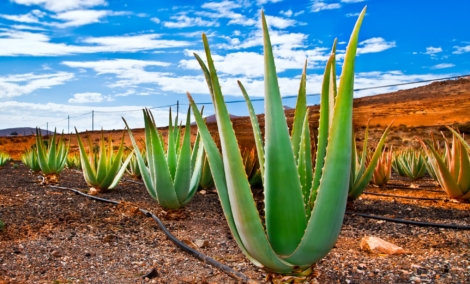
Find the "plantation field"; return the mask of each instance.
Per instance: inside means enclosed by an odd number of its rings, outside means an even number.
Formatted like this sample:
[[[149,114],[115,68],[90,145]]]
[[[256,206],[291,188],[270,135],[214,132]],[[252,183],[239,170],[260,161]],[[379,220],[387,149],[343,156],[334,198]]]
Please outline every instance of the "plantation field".
[[[222,212],[215,190],[209,190],[204,194],[198,193],[185,209],[176,214],[162,210],[150,197],[142,184],[131,182],[127,175],[113,191],[99,195],[105,198],[124,202],[117,206],[90,200],[67,190],[41,186],[36,176],[30,174],[25,166],[21,164],[16,168],[10,163],[0,170],[0,214],[6,226],[0,233],[0,283],[77,283],[235,283],[234,279],[182,251],[169,241],[153,220],[136,211],[135,207],[144,208],[158,215],[173,235],[205,254],[243,273],[256,281],[265,282],[269,275],[249,262],[237,246],[231,235]],[[468,283],[470,279],[470,248],[468,242],[470,231],[413,226],[364,218],[346,213],[339,240],[331,252],[315,266],[313,283],[406,283],[418,280],[435,283]],[[441,198],[445,200],[417,200],[385,197],[363,194],[348,211],[410,220],[449,224],[470,225],[470,204],[449,202],[444,193],[428,190],[439,190],[436,182],[426,179],[415,182],[394,175],[387,189],[370,188],[366,191],[406,196]],[[358,245],[363,236],[377,236],[402,247],[410,254],[398,255],[377,255],[362,251]],[[80,172],[66,169],[62,174],[59,185],[84,191],[88,188]],[[141,278],[155,267],[158,273],[157,277],[146,281]],[[199,247],[195,245],[200,240],[207,241],[207,246]],[[263,199],[255,189],[255,197],[259,204]],[[402,188],[413,184],[413,188]]]

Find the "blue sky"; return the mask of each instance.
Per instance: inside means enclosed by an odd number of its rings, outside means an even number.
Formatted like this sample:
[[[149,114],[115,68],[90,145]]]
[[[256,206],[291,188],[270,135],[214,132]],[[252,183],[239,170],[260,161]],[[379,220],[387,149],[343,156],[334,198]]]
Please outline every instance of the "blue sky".
[[[303,62],[308,59],[308,94],[319,93],[323,69],[334,38],[338,38],[338,71],[351,32],[359,12],[367,5],[367,14],[362,26],[356,68],[356,88],[363,88],[470,74],[470,22],[468,16],[470,1],[430,1],[336,0],[226,0],[222,1],[66,0],[0,0],[0,128],[45,126],[67,132],[70,115],[70,131],[74,125],[81,131],[91,128],[91,110],[95,112],[95,129],[123,129],[122,116],[127,119],[131,127],[143,127],[141,108],[170,105],[176,103],[187,104],[185,92],[190,92],[197,102],[209,102],[210,98],[202,73],[193,56],[194,51],[203,57],[201,34],[207,33],[226,100],[238,100],[242,97],[236,81],[241,80],[252,98],[264,96],[261,31],[259,20],[261,8],[265,10],[273,44],[282,96],[296,95]],[[356,92],[355,96],[359,97],[419,86],[418,84]],[[159,125],[167,125],[168,109],[162,108],[153,111]],[[236,115],[247,115],[245,103],[230,104],[229,111]],[[255,106],[258,113],[263,112],[263,102],[256,102]],[[295,106],[295,99],[285,99],[285,105]],[[318,97],[309,97],[310,105],[318,102]],[[209,106],[204,114],[212,115],[213,109]],[[187,106],[183,105],[180,110],[183,116]]]

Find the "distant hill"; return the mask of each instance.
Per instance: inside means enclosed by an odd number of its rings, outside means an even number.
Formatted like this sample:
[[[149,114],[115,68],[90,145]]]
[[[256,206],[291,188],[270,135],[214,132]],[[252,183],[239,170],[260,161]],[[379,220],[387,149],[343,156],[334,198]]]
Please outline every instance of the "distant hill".
[[[1,129],[0,132],[0,137],[5,136],[14,136],[13,133],[17,133],[17,136],[27,136],[35,134],[36,128],[28,127],[16,127],[18,128],[13,128]],[[44,135],[53,134],[53,132],[42,129],[41,130],[41,134]]]
[[[209,123],[216,122],[216,118],[215,114],[213,115],[212,115],[205,117],[206,121],[206,123]],[[240,117],[235,115],[230,114],[229,115],[231,119],[236,118]],[[191,125],[196,125],[196,122],[192,122],[194,123],[191,123]]]

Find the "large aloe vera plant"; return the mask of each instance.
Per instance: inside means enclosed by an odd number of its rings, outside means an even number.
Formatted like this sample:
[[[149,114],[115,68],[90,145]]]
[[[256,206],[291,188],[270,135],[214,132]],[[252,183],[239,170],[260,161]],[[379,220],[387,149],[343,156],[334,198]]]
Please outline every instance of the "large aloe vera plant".
[[[382,150],[388,133],[393,121],[389,125],[384,132],[378,144],[375,149],[374,153],[368,164],[366,165],[367,160],[368,156],[368,139],[369,119],[365,132],[362,155],[358,155],[357,149],[356,148],[355,139],[353,139],[352,155],[351,168],[351,175],[350,186],[348,196],[351,201],[359,197],[363,192],[369,183],[373,175],[379,159],[381,156]]]
[[[177,127],[177,115],[173,125],[172,119],[171,108],[169,119],[167,148],[165,153],[163,137],[159,132],[156,126],[152,113],[147,109],[143,110],[145,126],[145,140],[148,168],[139,150],[135,152],[143,180],[147,190],[153,199],[155,199],[163,208],[172,209],[177,209],[186,205],[192,198],[196,192],[198,187],[202,168],[203,150],[197,139],[194,148],[191,153],[190,113],[189,108],[182,143],[180,141],[180,128]],[[132,132],[125,121],[134,149],[138,148]]]
[[[52,137],[47,141],[47,146],[43,138],[41,132],[38,127],[36,130],[36,144],[38,163],[40,167],[45,179],[45,183],[54,183],[58,182],[58,178],[65,166],[69,148],[70,143],[66,144],[64,141],[63,137],[57,138],[55,130]]]
[[[237,141],[224,100],[206,36],[202,35],[207,59],[207,67],[199,56],[195,55],[201,66],[207,81],[214,105],[221,144],[222,154],[217,148],[191,96],[188,95],[208,158],[223,210],[234,238],[246,256],[256,265],[277,273],[290,274],[308,273],[310,266],[326,255],[336,242],[342,225],[345,209],[350,176],[352,128],[352,107],[355,57],[357,46],[359,29],[365,13],[365,8],[359,17],[351,37],[344,61],[339,89],[336,93],[334,47],[325,69],[321,99],[319,142],[317,149],[317,164],[314,172],[311,161],[308,111],[306,105],[306,74],[305,67],[301,80],[298,100],[295,113],[293,131],[290,137],[282,104],[270,39],[264,13],[261,14],[264,43],[265,83],[265,143],[263,144],[259,125],[249,98],[240,82],[240,86],[247,102],[254,132],[260,169],[264,186],[265,206],[265,220],[264,224],[256,207],[245,170]]]
[[[121,179],[132,156],[131,155],[122,163],[122,157],[124,150],[124,132],[123,134],[120,145],[116,153],[114,153],[113,143],[111,138],[105,139],[102,132],[99,149],[98,153],[94,153],[90,136],[88,136],[88,142],[89,146],[87,151],[76,128],[75,129],[79,147],[80,157],[83,173],[87,185],[91,187],[90,193],[96,193],[112,189],[116,187]]]
[[[470,150],[470,146],[463,138],[460,134],[453,129],[448,127],[453,135],[451,148],[446,140],[445,148],[446,150],[444,157],[436,150],[430,142],[426,143],[421,140],[420,141],[431,163],[432,167],[441,186],[446,192],[450,198],[461,200],[470,200],[470,159],[469,154]]]

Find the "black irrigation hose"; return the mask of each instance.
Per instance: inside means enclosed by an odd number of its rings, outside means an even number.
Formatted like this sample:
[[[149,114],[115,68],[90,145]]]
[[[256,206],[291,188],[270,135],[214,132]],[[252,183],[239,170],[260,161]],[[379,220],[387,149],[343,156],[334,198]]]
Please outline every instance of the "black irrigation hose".
[[[148,211],[144,209],[139,208],[139,211],[142,212],[145,216],[150,217],[158,224],[160,228],[170,240],[180,248],[193,256],[206,263],[220,270],[230,276],[245,283],[258,283],[240,272],[236,271],[229,267],[193,249],[182,242],[172,235],[164,225],[162,221],[155,215]],[[102,202],[115,204],[116,205],[120,204],[120,202],[106,199],[86,194],[78,190],[70,188],[49,185],[49,187],[53,188],[69,190],[73,192],[82,196]]]
[[[369,192],[364,191],[363,194],[365,194],[381,196],[395,198],[413,199],[422,200],[448,200],[446,199],[440,198],[436,198],[418,197],[407,196],[393,195],[379,193]]]
[[[366,214],[347,211],[345,213],[347,214],[359,216],[366,218],[381,220],[392,222],[418,226],[427,227],[431,227],[442,228],[451,229],[470,230],[470,226],[461,225],[445,224],[431,223],[427,222],[413,221],[401,219],[391,218],[381,216],[371,215]]]

